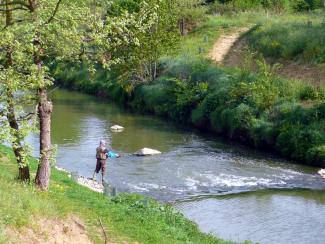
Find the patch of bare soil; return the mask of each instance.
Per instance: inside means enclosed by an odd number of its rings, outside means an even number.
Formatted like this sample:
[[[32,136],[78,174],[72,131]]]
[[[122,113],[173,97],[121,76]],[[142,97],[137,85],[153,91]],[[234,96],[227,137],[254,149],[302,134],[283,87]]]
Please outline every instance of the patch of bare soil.
[[[86,233],[85,227],[81,220],[75,217],[71,217],[67,220],[53,219],[37,219],[37,225],[33,228],[24,227],[17,229],[10,228],[6,231],[8,236],[11,238],[12,243],[31,244],[70,244],[74,243],[83,244],[89,244],[93,243],[88,237]]]
[[[223,63],[224,60],[226,56],[238,41],[242,34],[249,30],[249,28],[240,28],[229,34],[226,33],[221,35],[214,45],[211,51],[209,52],[208,57],[217,63]]]
[[[278,62],[283,66],[279,69],[278,74],[280,75],[287,78],[303,80],[307,81],[316,86],[324,86],[325,84],[325,64],[321,65],[319,64],[301,64],[293,62]]]
[[[325,86],[325,64],[312,64],[281,60],[268,60],[268,64],[272,64],[276,63],[280,64],[280,68],[277,71],[278,75],[286,78],[291,79],[303,80],[308,82],[316,86]],[[222,64],[229,67],[244,67],[246,58],[249,52],[250,52],[246,38],[239,38],[229,50],[229,52],[223,57]],[[253,61],[251,69],[256,71],[256,64],[253,59]]]

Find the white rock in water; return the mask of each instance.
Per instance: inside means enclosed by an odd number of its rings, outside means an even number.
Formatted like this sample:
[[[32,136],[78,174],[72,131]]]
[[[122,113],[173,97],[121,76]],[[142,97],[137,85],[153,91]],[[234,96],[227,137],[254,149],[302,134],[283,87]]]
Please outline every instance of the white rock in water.
[[[141,156],[148,156],[160,154],[162,153],[160,151],[148,148],[144,148],[142,149],[141,149],[134,153],[134,155]]]
[[[325,169],[320,169],[318,172],[318,173],[321,177],[325,178]]]
[[[111,130],[115,132],[119,132],[125,129],[124,128],[124,127],[118,125],[114,125],[110,127]]]

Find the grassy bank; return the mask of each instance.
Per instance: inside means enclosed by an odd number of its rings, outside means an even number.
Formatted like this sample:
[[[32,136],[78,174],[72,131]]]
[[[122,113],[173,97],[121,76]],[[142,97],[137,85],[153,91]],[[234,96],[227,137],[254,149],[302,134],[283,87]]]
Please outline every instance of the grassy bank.
[[[222,33],[227,33],[231,32],[236,28],[252,26],[257,24],[261,24],[265,22],[267,18],[263,13],[259,12],[251,12],[250,11],[237,14],[230,13],[218,16],[207,15],[201,23],[190,33],[186,36],[183,37],[181,47],[176,55],[179,56],[184,56],[192,58],[195,57],[205,57],[212,47],[215,42]]]
[[[321,10],[302,14],[277,16],[277,18],[269,18],[269,20],[260,26],[249,35],[248,41],[253,50],[260,52],[266,57],[277,59],[293,60],[303,62],[325,63],[325,11]]]
[[[52,179],[49,192],[39,192],[32,186],[25,184],[18,183],[15,179],[17,171],[17,167],[11,150],[1,145],[0,148],[0,243],[17,243],[16,236],[11,236],[6,232],[9,228],[18,230],[26,226],[32,229],[42,228],[37,226],[36,219],[41,218],[47,218],[52,219],[57,218],[65,220],[71,215],[76,216],[84,222],[87,234],[94,243],[103,243],[103,234],[100,227],[99,218],[100,218],[108,234],[109,240],[115,243],[135,242],[146,243],[228,243],[206,234],[202,234],[198,229],[196,225],[185,218],[182,214],[178,213],[170,206],[160,204],[153,200],[138,195],[128,194],[109,199],[101,194],[92,191],[77,184],[70,178],[66,174],[53,169],[52,174]],[[32,160],[31,165],[33,173],[36,167],[36,162]]]

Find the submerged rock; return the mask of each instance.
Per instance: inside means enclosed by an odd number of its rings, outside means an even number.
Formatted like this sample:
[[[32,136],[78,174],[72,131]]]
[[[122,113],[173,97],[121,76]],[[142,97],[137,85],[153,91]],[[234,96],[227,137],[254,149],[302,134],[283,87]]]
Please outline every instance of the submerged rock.
[[[325,169],[320,169],[318,172],[318,173],[321,177],[325,178]]]
[[[118,125],[114,125],[110,127],[111,131],[116,132],[120,132],[124,130],[124,127]]]
[[[162,153],[160,151],[148,148],[144,148],[142,149],[141,149],[134,153],[134,155],[139,156],[150,156],[160,154]]]

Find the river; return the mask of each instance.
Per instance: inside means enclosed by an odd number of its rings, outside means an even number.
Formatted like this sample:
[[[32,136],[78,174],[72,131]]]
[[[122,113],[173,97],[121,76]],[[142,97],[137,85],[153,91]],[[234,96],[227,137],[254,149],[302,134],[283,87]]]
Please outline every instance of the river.
[[[170,122],[150,116],[141,115],[115,105],[84,94],[57,89],[52,95],[54,106],[52,125],[52,142],[58,145],[57,165],[71,171],[75,171],[86,177],[91,177],[95,164],[95,151],[100,139],[105,139],[112,150],[121,154],[122,158],[109,160],[106,180],[120,191],[144,194],[164,202],[170,202],[186,216],[196,222],[202,231],[209,232],[222,238],[237,241],[249,240],[263,244],[272,243],[325,243],[325,180],[317,174],[317,169],[288,162],[284,160],[237,145],[230,144],[209,135],[200,133],[194,130],[181,128]],[[142,147],[149,147],[162,151],[161,155],[149,157],[136,157],[131,154]],[[124,126],[125,130],[120,133],[110,132],[110,126],[117,124]],[[37,137],[30,139],[37,146]]]

